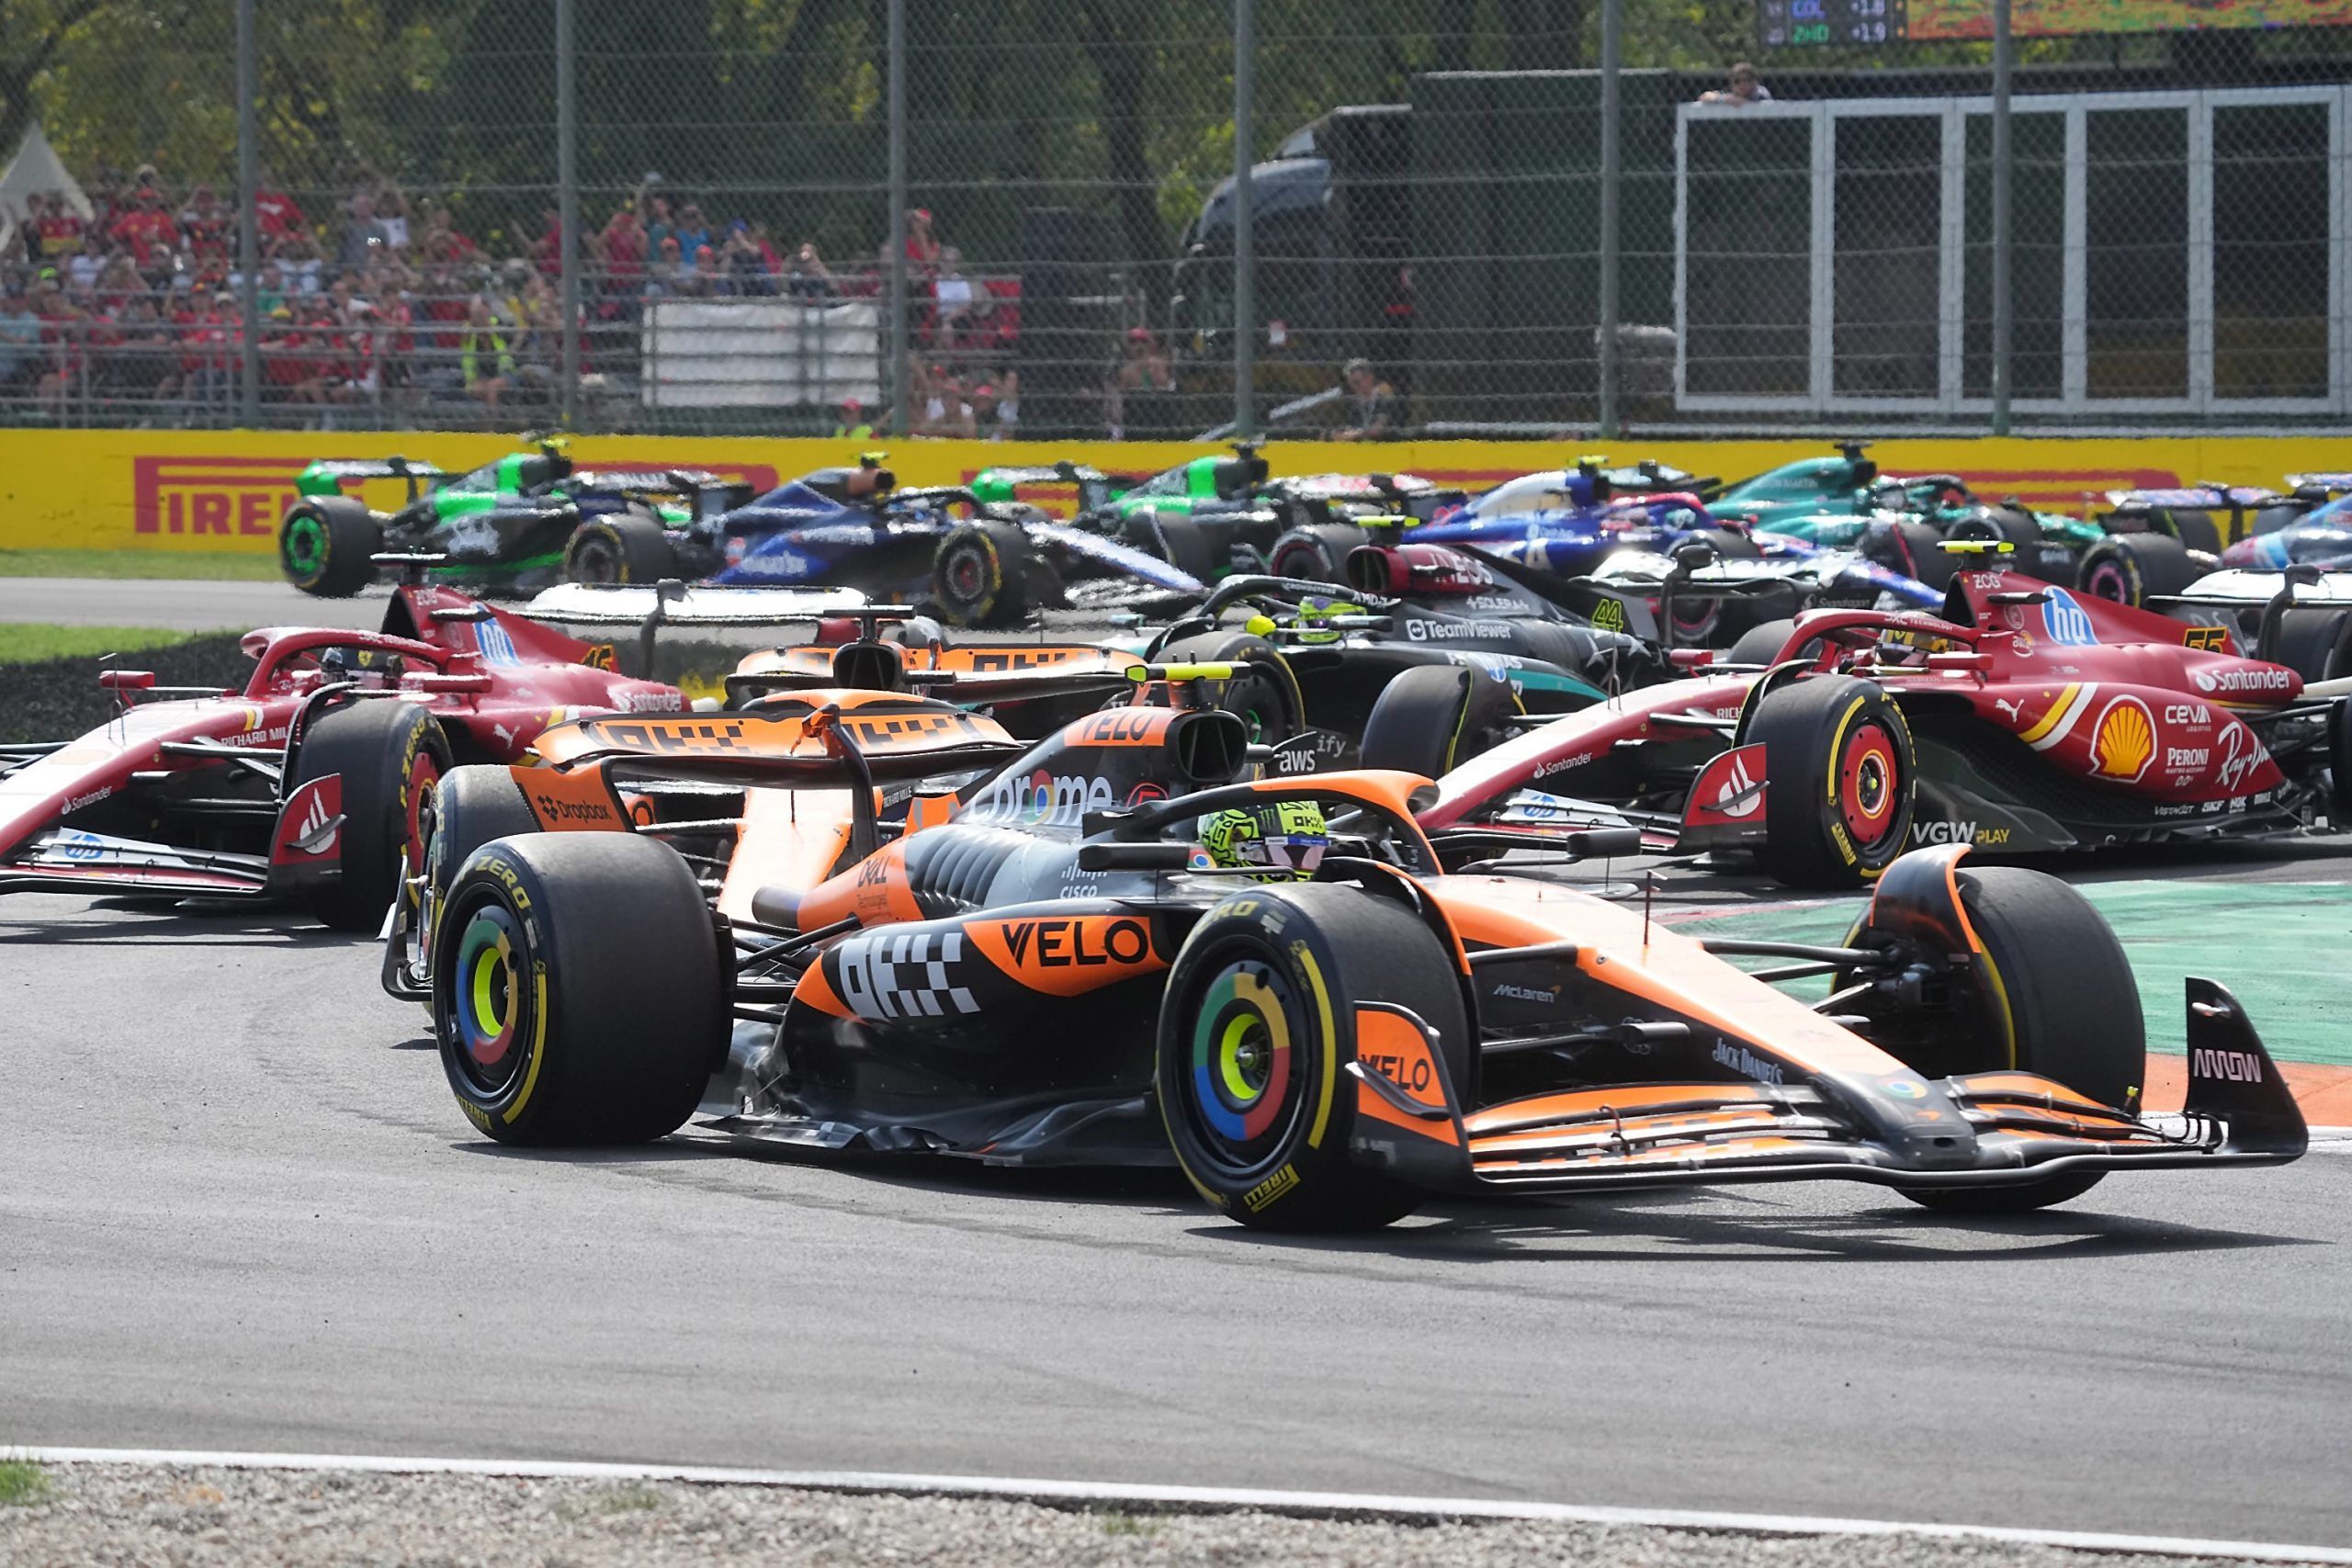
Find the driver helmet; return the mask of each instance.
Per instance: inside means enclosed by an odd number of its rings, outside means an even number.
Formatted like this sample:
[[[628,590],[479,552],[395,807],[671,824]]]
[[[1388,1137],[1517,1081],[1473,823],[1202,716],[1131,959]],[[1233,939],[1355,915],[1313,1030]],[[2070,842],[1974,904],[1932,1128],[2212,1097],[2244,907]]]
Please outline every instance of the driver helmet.
[[[1329,829],[1320,806],[1310,800],[1293,800],[1230,809],[1201,818],[1197,825],[1200,840],[1211,866],[1226,870],[1250,870],[1257,882],[1311,879],[1329,845]]]

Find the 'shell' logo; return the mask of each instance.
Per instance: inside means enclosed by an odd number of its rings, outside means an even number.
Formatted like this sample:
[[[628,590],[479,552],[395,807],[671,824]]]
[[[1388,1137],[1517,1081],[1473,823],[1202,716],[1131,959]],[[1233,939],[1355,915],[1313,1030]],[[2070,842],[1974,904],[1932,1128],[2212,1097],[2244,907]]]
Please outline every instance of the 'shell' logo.
[[[283,512],[298,498],[294,480],[306,464],[300,458],[142,457],[133,459],[134,493],[133,502],[134,533],[144,535],[273,536]]]

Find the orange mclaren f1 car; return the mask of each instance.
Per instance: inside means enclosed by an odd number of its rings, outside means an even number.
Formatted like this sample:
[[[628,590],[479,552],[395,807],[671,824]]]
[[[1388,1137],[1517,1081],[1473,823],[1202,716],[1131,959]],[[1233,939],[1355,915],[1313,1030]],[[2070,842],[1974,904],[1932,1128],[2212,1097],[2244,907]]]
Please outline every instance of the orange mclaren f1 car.
[[[2238,1003],[2216,983],[2188,981],[2188,1097],[2182,1118],[2141,1115],[2144,1038],[2139,996],[2116,940],[2077,894],[2036,872],[1973,866],[1962,845],[1924,850],[1895,862],[1842,945],[1690,941],[1602,899],[1476,861],[1448,874],[1476,842],[1435,842],[1414,820],[1428,782],[1383,771],[1260,778],[1239,719],[1211,705],[1230,667],[1138,667],[1133,698],[1026,746],[965,707],[875,682],[780,694],[740,714],[589,718],[541,738],[541,767],[458,769],[446,788],[467,851],[437,891],[420,968],[447,1079],[471,1124],[501,1143],[565,1145],[655,1139],[694,1117],[752,1145],[930,1152],[1008,1163],[1178,1163],[1207,1201],[1240,1223],[1294,1229],[1380,1225],[1429,1195],[1842,1177],[1890,1186],[1934,1209],[2024,1210],[2072,1198],[2114,1169],[2282,1163],[2306,1146],[2299,1111]],[[1622,852],[1625,834],[1562,834],[1558,856]],[[1831,975],[1826,999],[1807,1005],[1772,982]],[[1753,976],[1724,960],[1762,953],[1786,962]]]

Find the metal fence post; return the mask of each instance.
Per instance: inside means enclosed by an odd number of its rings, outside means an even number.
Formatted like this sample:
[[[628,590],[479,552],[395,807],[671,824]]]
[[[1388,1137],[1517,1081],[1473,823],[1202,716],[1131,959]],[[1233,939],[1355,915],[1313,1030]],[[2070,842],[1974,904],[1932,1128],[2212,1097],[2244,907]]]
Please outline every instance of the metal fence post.
[[[555,25],[559,231],[560,234],[560,316],[563,324],[560,355],[560,419],[563,429],[575,429],[579,415],[581,311],[579,210],[577,185],[577,116],[575,40],[575,0],[555,0]]]
[[[2012,156],[2010,99],[2015,51],[2011,30],[2011,0],[1993,0],[1993,97],[1991,114],[1992,343],[1991,349],[1992,434],[2008,435],[2011,426],[2013,309],[2012,286]]]
[[[1599,423],[1600,436],[1612,440],[1618,435],[1620,365],[1620,260],[1621,93],[1623,0],[1603,0],[1601,28],[1598,310],[1599,344]]]
[[[258,92],[257,45],[254,0],[237,0],[235,17],[237,46],[238,231],[239,311],[241,319],[240,419],[247,428],[259,424],[258,278],[256,102]]]
[[[907,71],[906,0],[888,0],[888,198],[889,202],[890,256],[888,292],[889,315],[881,339],[890,361],[878,383],[888,391],[891,412],[890,431],[896,436],[903,437],[910,430],[908,326],[907,215],[910,200],[907,174]]]
[[[1254,138],[1254,67],[1255,38],[1253,0],[1235,0],[1234,118],[1234,320],[1235,434],[1245,440],[1256,435],[1254,402],[1255,324],[1253,206],[1251,186]]]

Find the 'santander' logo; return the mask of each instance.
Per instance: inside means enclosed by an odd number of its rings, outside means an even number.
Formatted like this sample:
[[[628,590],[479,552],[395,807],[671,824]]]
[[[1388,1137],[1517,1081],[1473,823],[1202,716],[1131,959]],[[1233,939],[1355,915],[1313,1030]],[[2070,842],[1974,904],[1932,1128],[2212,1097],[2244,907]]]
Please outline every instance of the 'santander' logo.
[[[303,458],[142,457],[133,458],[133,505],[134,532],[141,535],[273,536],[283,512],[298,498],[294,481],[305,465]]]

